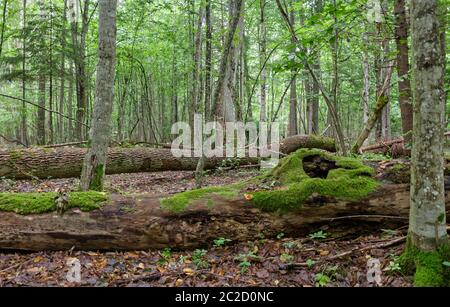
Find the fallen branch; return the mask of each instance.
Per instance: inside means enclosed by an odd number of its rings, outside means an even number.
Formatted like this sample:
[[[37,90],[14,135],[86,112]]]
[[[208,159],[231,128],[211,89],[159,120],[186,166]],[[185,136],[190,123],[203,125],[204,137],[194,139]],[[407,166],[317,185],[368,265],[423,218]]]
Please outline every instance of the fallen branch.
[[[396,239],[381,243],[379,243],[363,247],[356,247],[348,251],[329,257],[325,259],[317,259],[315,263],[325,263],[346,257],[358,252],[362,252],[373,249],[380,249],[389,247],[405,242],[407,237],[403,236],[404,237],[396,238]],[[283,269],[292,269],[310,266],[312,264],[305,262],[300,263],[290,263],[283,267]]]

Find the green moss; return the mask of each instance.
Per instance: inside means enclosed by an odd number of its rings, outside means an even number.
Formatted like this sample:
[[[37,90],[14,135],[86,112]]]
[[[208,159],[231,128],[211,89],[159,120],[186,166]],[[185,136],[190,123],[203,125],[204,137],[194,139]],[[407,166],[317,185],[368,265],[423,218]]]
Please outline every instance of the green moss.
[[[450,244],[448,243],[439,247],[437,251],[423,251],[412,245],[410,240],[408,238],[405,251],[399,258],[399,263],[404,274],[410,275],[414,274],[414,285],[418,287],[446,287],[450,286],[450,268],[444,265],[443,263],[450,260]]]
[[[103,179],[105,172],[103,163],[99,165],[97,165],[94,171],[94,176],[90,184],[89,188],[93,191],[97,191],[101,192],[103,189]]]
[[[275,180],[279,181],[281,187],[275,190],[257,192],[253,193],[253,200],[254,204],[263,209],[269,211],[284,211],[299,208],[302,203],[309,197],[315,194],[327,197],[331,197],[342,200],[359,200],[369,195],[378,185],[377,181],[371,177],[375,171],[371,168],[362,164],[358,159],[336,156],[324,151],[316,149],[301,149],[283,159],[275,169],[266,176],[266,179]],[[335,161],[337,169],[333,169],[328,172],[327,178],[310,178],[303,169],[303,160],[311,156],[319,156],[326,160]]]
[[[50,192],[51,193],[0,193],[0,211],[12,212],[23,215],[34,214],[48,213],[56,210],[55,198],[58,194]],[[69,194],[69,208],[78,208],[83,211],[92,211],[101,207],[101,203],[107,200],[106,194],[97,192],[89,191],[91,192],[73,192]]]
[[[227,186],[219,187],[211,187],[183,192],[170,197],[161,199],[160,201],[161,207],[167,210],[178,213],[182,212],[194,201],[203,199],[207,200],[207,206],[211,208],[214,204],[214,202],[211,198],[212,196],[217,195],[226,198],[232,198],[237,196],[243,184],[236,184]]]

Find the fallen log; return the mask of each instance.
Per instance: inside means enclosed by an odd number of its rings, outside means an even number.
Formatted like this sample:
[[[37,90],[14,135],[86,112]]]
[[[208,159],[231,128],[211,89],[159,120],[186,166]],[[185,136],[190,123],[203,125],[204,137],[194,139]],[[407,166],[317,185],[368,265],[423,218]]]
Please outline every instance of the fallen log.
[[[61,178],[80,177],[82,165],[86,150],[82,148],[33,148],[28,149],[0,150],[0,177],[17,179],[40,178]],[[109,148],[106,173],[110,174],[163,171],[190,170],[195,170],[198,158],[192,157],[175,158],[169,149],[162,149],[140,148]],[[335,140],[313,136],[298,135],[284,139],[280,144],[280,153],[288,154],[300,148],[320,148],[330,151],[335,151]],[[205,162],[205,169],[211,169],[221,165],[226,158],[207,158]],[[255,158],[242,158],[238,160],[240,165],[256,164],[260,161]]]
[[[158,249],[168,247],[178,249],[191,249],[209,245],[216,239],[221,237],[237,241],[253,240],[260,236],[273,237],[280,233],[296,236],[312,233],[320,224],[341,223],[348,216],[358,216],[358,223],[387,221],[384,217],[389,216],[389,223],[405,224],[409,213],[409,183],[387,184],[385,178],[377,180],[370,168],[361,164],[355,159],[339,158],[318,150],[301,150],[283,160],[270,174],[233,185],[222,187],[212,187],[180,193],[170,197],[142,195],[131,196],[111,195],[101,209],[88,212],[72,209],[60,217],[52,212],[43,214],[21,215],[9,212],[0,212],[0,249],[29,251],[77,249],[90,250],[135,250]],[[446,185],[446,205],[450,210],[450,186]]]
[[[210,245],[214,239],[222,237],[237,241],[253,240],[261,235],[272,237],[280,233],[296,236],[307,234],[314,230],[318,224],[325,223],[321,219],[357,214],[372,215],[385,215],[407,217],[409,212],[409,190],[407,184],[385,185],[361,201],[338,201],[332,198],[312,197],[305,202],[300,209],[283,214],[266,212],[252,205],[243,197],[230,198],[218,196],[213,196],[214,206],[210,207],[206,201],[198,201],[181,213],[161,209],[159,197],[142,195],[131,197],[112,195],[103,209],[85,213],[75,209],[60,217],[54,214],[45,214],[25,216],[0,211],[0,250],[24,250],[29,251],[78,249],[87,250],[141,250],[165,248],[190,249]],[[450,210],[450,193],[447,193],[446,204]],[[383,219],[374,216],[374,221]]]
[[[411,149],[405,148],[404,143],[404,139],[402,138],[386,141],[382,141],[376,144],[368,146],[363,147],[359,150],[363,153],[390,154],[393,158],[404,156],[411,156]],[[446,132],[444,137],[450,137],[450,132]]]

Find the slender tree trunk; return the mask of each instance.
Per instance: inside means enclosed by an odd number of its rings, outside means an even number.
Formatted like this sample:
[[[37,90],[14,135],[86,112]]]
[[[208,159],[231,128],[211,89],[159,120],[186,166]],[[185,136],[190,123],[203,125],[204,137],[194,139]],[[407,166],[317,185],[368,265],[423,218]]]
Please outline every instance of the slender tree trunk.
[[[99,49],[98,54],[99,58],[97,67],[96,90],[95,101],[91,131],[91,145],[85,158],[80,183],[81,190],[102,190],[106,166],[107,151],[110,137],[111,123],[111,116],[113,107],[116,53],[116,14],[117,0],[99,0],[99,36],[98,41]]]
[[[260,80],[260,122],[267,122],[267,92],[266,85],[267,73],[265,65],[266,55],[266,36],[265,7],[267,3],[266,1],[260,1],[260,12],[259,35],[259,57],[261,73]]]
[[[297,72],[293,68],[291,72],[292,78],[290,88],[290,95],[289,114],[288,127],[288,131],[287,135],[290,136],[297,135],[298,133],[297,107],[297,77],[296,79]],[[291,8],[290,17],[292,25],[295,26],[295,12],[292,6],[294,3],[294,1],[291,1]],[[294,53],[292,56],[295,57]],[[293,43],[295,43],[293,40],[292,38]]]
[[[62,25],[62,30],[60,34],[62,52],[61,53],[60,81],[59,105],[59,111],[60,115],[58,117],[58,137],[60,142],[64,142],[64,127],[62,114],[64,113],[65,91],[65,54],[64,50],[66,45],[66,40],[65,36],[66,28],[66,16],[67,0],[64,0],[64,5],[62,17],[61,21]]]
[[[43,72],[41,72],[39,76],[38,86],[39,96],[38,102],[40,107],[37,112],[37,144],[40,145],[44,145],[46,144],[45,121],[45,96],[46,84],[46,80],[45,76]]]
[[[81,32],[78,33],[78,22],[75,18],[71,20],[72,36],[72,42],[74,47],[75,67],[77,102],[76,114],[77,122],[75,128],[75,136],[77,140],[82,141],[85,135],[84,128],[81,123],[84,123],[86,118],[87,104],[87,98],[86,89],[87,81],[85,69],[86,47],[86,37],[88,29],[89,17],[89,8],[90,0],[84,0],[84,4],[82,14],[82,19]]]
[[[445,78],[445,18],[443,3],[441,8],[438,0],[423,1],[419,0],[411,0],[411,13],[413,52],[414,94],[414,116],[411,183],[411,202],[409,235],[411,243],[416,247],[422,250],[434,250],[441,244],[448,241],[446,226],[445,192],[444,185],[444,158],[443,151],[445,119],[445,103],[446,99],[444,82]]]
[[[399,102],[401,111],[402,129],[406,147],[410,147],[412,139],[413,117],[412,96],[409,71],[410,70],[409,59],[408,34],[408,25],[405,4],[405,0],[395,0],[394,7],[394,11],[396,20],[395,35],[397,50],[397,70],[398,76],[399,98]]]
[[[223,87],[225,82],[226,76],[226,71],[228,66],[229,58],[231,52],[233,41],[234,36],[239,23],[242,12],[242,5],[245,0],[233,0],[236,1],[235,13],[231,21],[227,36],[225,42],[223,50],[221,62],[219,70],[219,75],[216,87],[213,98],[214,108],[214,113],[220,121],[224,121],[224,115],[223,92]]]
[[[69,76],[70,74],[69,83],[69,87],[67,113],[70,118],[73,118],[73,112],[74,92],[74,76],[73,71],[74,73],[73,63],[69,62]],[[74,125],[72,120],[68,120],[67,123],[67,130],[68,140],[71,141],[73,140],[73,134],[74,136],[73,129]]]
[[[211,101],[212,89],[211,82],[212,60],[212,22],[211,18],[212,18],[211,0],[206,0],[206,53],[205,58],[206,56],[205,63],[205,107],[204,105],[206,119],[210,118],[211,106]]]
[[[202,43],[202,30],[204,10],[204,4],[202,0],[198,12],[198,18],[196,30],[195,34],[194,53],[194,63],[192,77],[192,93],[189,116],[190,115],[189,121],[192,128],[194,124],[194,114],[198,112],[199,108],[199,86],[200,88],[199,80],[201,59]]]
[[[364,83],[363,98],[363,125],[366,126],[369,119],[369,113],[370,91],[370,75],[369,70],[370,68],[369,63],[368,40],[368,36],[367,32],[365,33],[364,34],[364,41],[363,64]],[[365,145],[367,142],[367,138],[364,142]]]
[[[26,22],[27,0],[23,0],[23,18],[22,16],[23,24],[23,31],[22,36],[23,34],[22,45],[22,99],[26,101],[26,47],[27,49],[26,42],[25,32]],[[29,142],[28,138],[27,117],[27,109],[26,104],[23,100],[22,104],[21,115],[21,142],[27,146]],[[3,16],[5,17],[7,1],[5,0],[4,7]],[[3,35],[3,29],[2,31],[2,37]],[[2,40],[3,43],[3,37]]]
[[[39,70],[39,82],[38,80],[39,101],[38,102],[40,107],[37,112],[37,141],[38,145],[42,145],[46,144],[46,131],[45,127],[46,121],[45,108],[46,104],[45,100],[46,94],[45,95],[46,86],[46,82],[45,69],[43,64],[41,63]],[[40,20],[45,23],[46,15],[45,8],[42,0],[40,0],[38,3],[40,11]],[[40,44],[41,54],[45,54],[45,37],[41,37]]]

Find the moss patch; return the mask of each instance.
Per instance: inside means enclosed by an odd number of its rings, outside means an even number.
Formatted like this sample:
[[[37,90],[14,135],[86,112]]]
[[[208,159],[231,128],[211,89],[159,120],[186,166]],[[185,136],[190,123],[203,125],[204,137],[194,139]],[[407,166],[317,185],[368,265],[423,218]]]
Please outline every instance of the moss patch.
[[[101,192],[103,189],[103,180],[105,172],[104,165],[102,164],[95,166],[93,177],[90,184],[89,188],[93,191],[97,191]]]
[[[227,186],[219,187],[211,187],[183,192],[170,197],[161,199],[160,201],[161,207],[167,210],[178,213],[183,212],[188,206],[188,205],[197,200],[201,200],[203,199],[207,200],[207,205],[210,209],[214,205],[214,201],[210,198],[215,195],[227,198],[232,198],[237,196],[243,184],[235,184]]]
[[[0,193],[0,211],[12,212],[23,215],[46,213],[56,211],[55,197],[57,196],[57,193]],[[69,208],[78,208],[83,211],[92,211],[101,207],[101,203],[107,200],[107,197],[105,193],[95,192],[91,191],[89,192],[73,192],[69,194]]]
[[[193,202],[199,200],[205,200],[207,206],[211,208],[214,204],[213,196],[216,195],[227,198],[241,197],[249,199],[251,203],[264,210],[271,211],[286,211],[300,208],[301,204],[309,197],[314,194],[335,198],[341,200],[359,200],[367,196],[378,187],[378,183],[373,177],[374,171],[371,167],[365,166],[359,159],[336,156],[326,151],[315,149],[301,149],[281,160],[278,166],[268,173],[237,184],[220,187],[212,187],[179,193],[171,197],[160,199],[161,207],[174,212],[182,212]],[[318,156],[334,165],[333,169],[327,170],[327,178],[311,178],[305,171],[303,165],[304,158]]]
[[[414,285],[418,287],[450,287],[450,267],[444,265],[444,262],[450,261],[450,243],[441,246],[437,251],[422,251],[412,245],[410,240],[408,238],[405,251],[399,258],[399,263],[404,273],[408,275],[414,275]]]
[[[267,191],[260,191],[253,193],[253,203],[257,206],[265,210],[272,211],[284,211],[299,208],[302,203],[310,196],[316,194],[322,196],[331,197],[342,200],[352,200],[357,201],[367,196],[377,188],[378,184],[376,180],[372,178],[374,170],[355,158],[340,157],[318,149],[301,149],[296,152],[281,160],[278,166],[271,171],[263,180],[274,180],[279,182],[279,187],[273,190]],[[313,156],[319,156],[326,160],[335,162],[336,169],[330,169],[326,178],[312,178],[307,175],[303,167],[303,163],[304,159]]]

